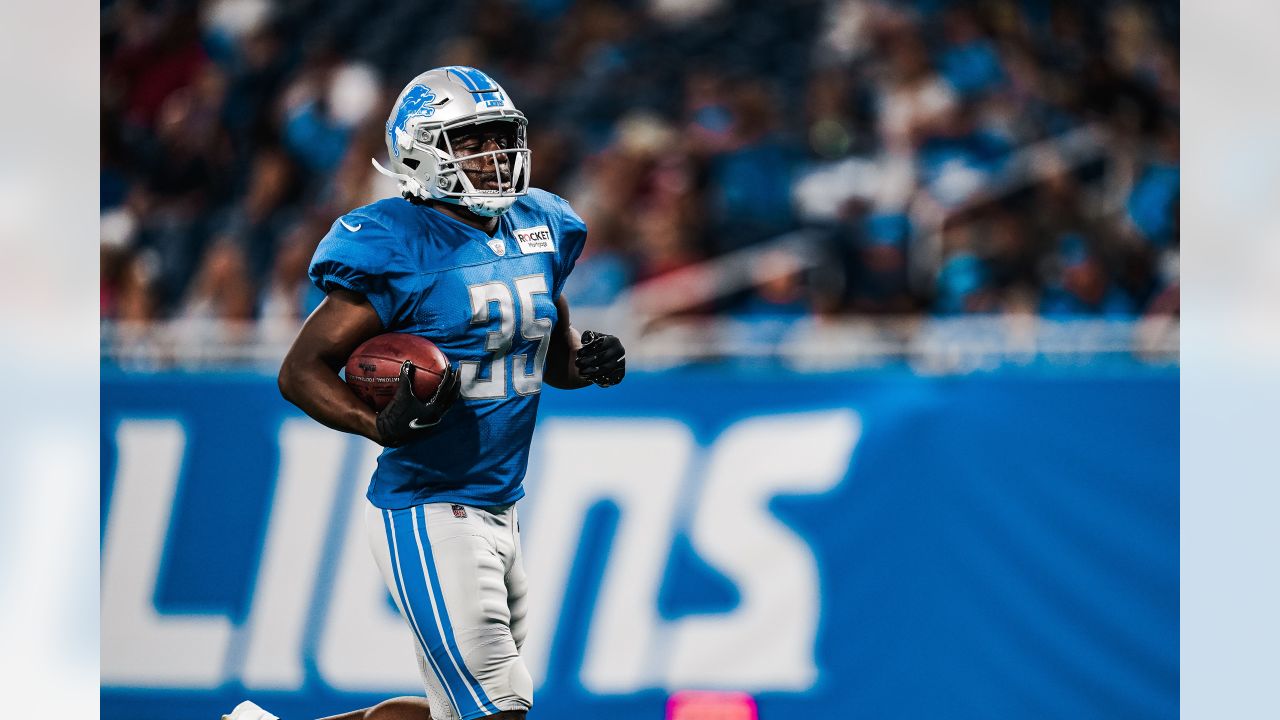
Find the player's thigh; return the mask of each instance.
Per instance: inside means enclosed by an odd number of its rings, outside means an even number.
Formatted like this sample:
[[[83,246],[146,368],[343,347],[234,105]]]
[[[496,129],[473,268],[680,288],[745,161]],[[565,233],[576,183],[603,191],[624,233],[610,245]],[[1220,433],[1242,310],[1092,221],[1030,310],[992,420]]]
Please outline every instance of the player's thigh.
[[[424,680],[429,692],[449,701],[463,718],[478,717],[508,710],[526,710],[532,703],[532,684],[520,658],[512,632],[506,581],[506,565],[498,551],[481,510],[434,504],[394,511],[376,510],[368,516],[371,541],[386,581],[424,654]]]
[[[527,625],[526,621],[528,585],[524,564],[518,517],[513,506],[512,511],[512,526],[510,530],[512,561],[505,577],[511,632],[517,649],[521,649],[527,634]]]

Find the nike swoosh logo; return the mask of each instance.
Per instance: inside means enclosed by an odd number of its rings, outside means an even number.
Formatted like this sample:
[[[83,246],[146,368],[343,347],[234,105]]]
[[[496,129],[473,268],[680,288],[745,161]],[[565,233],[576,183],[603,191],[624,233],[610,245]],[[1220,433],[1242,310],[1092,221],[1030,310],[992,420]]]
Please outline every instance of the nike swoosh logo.
[[[409,424],[409,428],[415,430],[428,428],[433,426],[437,423],[419,424],[417,419],[412,419]]]
[[[354,226],[348,224],[340,218],[339,221],[343,226],[343,227],[352,232],[358,232],[362,227],[362,223]]]

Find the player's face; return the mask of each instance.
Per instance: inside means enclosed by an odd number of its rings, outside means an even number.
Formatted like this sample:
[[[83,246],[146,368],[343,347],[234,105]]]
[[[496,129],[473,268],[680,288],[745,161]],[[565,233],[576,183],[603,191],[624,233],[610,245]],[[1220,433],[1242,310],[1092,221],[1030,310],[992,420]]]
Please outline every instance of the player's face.
[[[459,157],[517,148],[517,127],[511,122],[493,122],[470,127],[451,139],[454,157]],[[499,190],[501,180],[501,189],[510,190],[514,180],[511,175],[511,153],[498,152],[460,162],[459,166],[478,190]]]

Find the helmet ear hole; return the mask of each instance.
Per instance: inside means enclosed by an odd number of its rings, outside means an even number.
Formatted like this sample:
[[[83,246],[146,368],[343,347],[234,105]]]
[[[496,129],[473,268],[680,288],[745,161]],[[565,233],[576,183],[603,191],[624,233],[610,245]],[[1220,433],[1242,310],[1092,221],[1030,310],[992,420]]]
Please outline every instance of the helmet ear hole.
[[[412,169],[417,170],[420,164],[420,160],[412,158],[406,158],[402,160],[403,164]]]

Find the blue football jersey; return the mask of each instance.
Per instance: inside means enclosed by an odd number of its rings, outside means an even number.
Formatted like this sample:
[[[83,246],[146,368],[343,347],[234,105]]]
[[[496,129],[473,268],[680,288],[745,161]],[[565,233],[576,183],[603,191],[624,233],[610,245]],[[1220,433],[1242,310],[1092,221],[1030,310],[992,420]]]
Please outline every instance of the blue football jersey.
[[[381,318],[385,331],[418,334],[436,343],[460,372],[461,396],[434,431],[422,439],[381,453],[367,496],[380,508],[398,509],[429,502],[448,502],[481,506],[504,505],[520,499],[551,331],[557,321],[555,302],[585,243],[586,226],[561,197],[533,188],[498,219],[498,228],[493,238],[437,210],[392,197],[352,211],[338,219],[316,249],[309,271],[312,281],[325,293],[341,287],[364,295]]]

